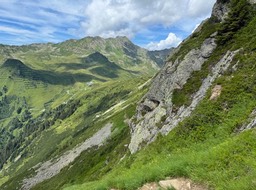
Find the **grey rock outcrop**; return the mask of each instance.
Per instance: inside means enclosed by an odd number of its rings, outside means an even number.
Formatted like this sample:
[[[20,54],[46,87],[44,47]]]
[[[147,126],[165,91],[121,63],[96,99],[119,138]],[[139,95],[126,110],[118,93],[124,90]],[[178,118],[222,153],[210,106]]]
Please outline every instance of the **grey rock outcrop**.
[[[244,124],[239,130],[240,132],[251,129],[256,127],[256,108],[251,114],[249,118],[249,123]]]
[[[250,0],[248,1],[252,4],[256,4],[256,0]]]
[[[228,6],[230,2],[230,0],[217,0],[217,1],[214,6],[212,12],[212,17],[216,17],[218,21],[223,22],[221,21],[225,21],[224,20],[228,14],[229,10],[229,7]]]
[[[212,84],[215,80],[217,78],[228,69],[234,57],[239,51],[239,50],[235,51],[232,51],[234,52],[228,51],[226,54],[212,69],[211,73],[204,79],[200,88],[192,97],[192,103],[187,107],[184,106],[180,107],[177,113],[173,113],[168,117],[166,121],[169,124],[164,125],[161,129],[160,131],[161,133],[166,135],[182,121],[187,117],[191,115],[192,112],[196,107],[201,100],[205,97],[206,93],[211,86]]]
[[[219,22],[223,22],[228,15],[229,9],[230,11],[229,5],[231,1],[232,0],[217,0],[215,4],[214,5],[212,12],[212,15],[210,16],[217,18],[217,19]],[[251,4],[256,4],[256,0],[249,0],[247,1]]]
[[[138,107],[137,115],[133,118],[131,124],[130,122],[132,136],[130,145],[129,146],[131,152],[133,153],[137,151],[140,146],[140,144],[147,143],[154,141],[156,135],[159,131],[158,125],[166,119],[164,118],[172,113],[172,94],[175,89],[181,89],[190,77],[193,72],[200,70],[202,65],[209,57],[213,52],[216,47],[216,45],[214,37],[209,37],[211,38],[206,39],[200,48],[191,50],[184,58],[181,62],[178,58],[174,63],[171,62],[167,63],[155,79],[150,90]]]
[[[35,175],[30,178],[23,179],[22,190],[28,190],[39,183],[40,183],[58,174],[61,170],[62,169],[67,166],[71,163],[84,151],[94,146],[99,146],[103,145],[104,142],[111,134],[112,123],[111,125],[110,123],[106,125],[96,133],[90,138],[80,145],[79,145],[72,150],[68,151],[56,160],[50,160],[43,163],[40,166],[36,171],[36,175]]]
[[[155,79],[151,88],[137,108],[137,114],[132,119],[130,123],[131,131],[131,140],[129,147],[131,153],[135,153],[144,144],[148,144],[155,140],[159,133],[166,135],[182,121],[191,114],[201,100],[205,97],[206,93],[213,83],[222,73],[226,71],[232,61],[234,56],[238,53],[239,50],[233,52],[229,51],[226,54],[211,70],[207,77],[202,82],[202,84],[198,91],[192,95],[192,103],[186,107],[184,105],[178,108],[178,110],[173,111],[172,97],[174,89],[182,89],[184,85],[191,76],[194,71],[200,70],[203,64],[211,55],[216,47],[214,36],[213,34],[210,38],[206,39],[200,48],[191,50],[184,58],[181,62],[177,59],[174,63],[168,62]]]

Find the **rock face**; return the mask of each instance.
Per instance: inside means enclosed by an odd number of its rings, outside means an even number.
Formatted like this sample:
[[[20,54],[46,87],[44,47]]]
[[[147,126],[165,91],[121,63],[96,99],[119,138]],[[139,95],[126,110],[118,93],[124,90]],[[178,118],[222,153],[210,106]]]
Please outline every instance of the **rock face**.
[[[230,2],[230,0],[217,0],[217,1],[214,6],[213,8],[212,15],[212,16],[217,18],[217,20],[222,22],[226,17],[229,11],[229,9],[228,5]]]
[[[249,123],[244,124],[239,130],[240,132],[251,129],[256,127],[256,108],[251,114],[249,119]]]
[[[197,49],[193,49],[186,55],[182,61],[181,62],[178,58],[174,63],[171,62],[166,64],[162,71],[159,74],[155,80],[150,91],[149,92],[147,96],[149,100],[153,100],[158,101],[163,99],[164,97],[167,101],[169,97],[171,92],[175,89],[180,89],[185,84],[187,80],[191,75],[192,72],[200,70],[203,63],[209,58],[213,51],[216,47],[216,45],[214,37],[210,38],[206,39],[202,45],[201,48]]]
[[[137,151],[140,145],[144,142],[151,142],[155,139],[156,135],[159,131],[157,125],[164,121],[172,112],[172,94],[175,89],[181,89],[190,77],[193,72],[200,70],[203,64],[209,57],[213,52],[216,47],[214,36],[205,40],[201,47],[201,48],[192,50],[186,55],[182,61],[176,60],[174,63],[170,62],[165,65],[165,66],[155,79],[150,90],[138,107],[137,115],[133,118],[133,122],[130,123],[131,128],[132,136],[131,142],[129,146],[131,152],[133,153]]]
[[[234,57],[239,50],[233,52],[229,51],[225,54],[219,62],[212,67],[207,77],[202,81],[202,85],[197,92],[191,95],[192,102],[188,107],[184,105],[174,110],[172,99],[173,93],[175,89],[182,89],[186,82],[192,75],[194,71],[200,70],[202,66],[208,59],[210,57],[217,46],[215,42],[215,35],[211,35],[211,37],[206,39],[199,49],[193,49],[185,55],[185,56],[181,62],[178,58],[174,63],[171,62],[167,63],[157,76],[154,81],[151,88],[137,108],[137,114],[132,118],[130,123],[131,131],[131,140],[129,147],[131,153],[135,153],[143,144],[147,144],[155,140],[159,133],[166,135],[182,121],[191,114],[201,100],[205,97],[206,93],[210,88],[212,84],[221,74],[227,70]],[[213,99],[219,95],[221,91],[221,87],[218,86],[218,89],[213,90],[218,94]]]
[[[62,169],[67,166],[71,163],[84,151],[94,146],[99,146],[103,145],[104,141],[111,135],[111,132],[112,124],[108,124],[105,126],[90,138],[80,145],[76,147],[72,150],[68,151],[56,160],[51,160],[47,161],[40,165],[40,166],[36,171],[36,175],[31,177],[32,178],[24,179],[23,181],[22,190],[28,190],[39,183],[51,178],[52,177],[58,174],[61,170]]]
[[[211,86],[215,79],[219,77],[223,73],[227,70],[231,63],[234,57],[239,51],[239,50],[235,51],[232,51],[234,52],[228,51],[226,54],[212,69],[211,73],[204,79],[201,86],[197,92],[192,96],[192,103],[187,107],[183,106],[179,108],[179,110],[175,113],[170,114],[166,121],[169,124],[164,125],[161,129],[160,131],[161,133],[166,135],[167,134],[182,121],[191,114],[198,104],[205,96],[208,90]]]
[[[252,4],[256,4],[256,0],[250,0],[248,1]]]
[[[222,87],[218,85],[212,87],[213,82],[228,69],[234,57],[240,50],[232,51],[227,51],[225,55],[213,66],[209,70],[208,76],[203,80],[199,89],[195,89],[196,93],[190,94],[190,105],[183,105],[178,107],[174,106],[172,101],[174,90],[182,90],[188,80],[193,74],[193,72],[201,70],[202,65],[210,58],[217,46],[215,38],[218,32],[215,32],[202,43],[201,47],[190,51],[181,59],[179,57],[173,62],[167,62],[160,72],[155,78],[149,91],[143,98],[143,99],[138,106],[136,115],[130,120],[131,136],[131,140],[129,147],[131,153],[134,153],[140,149],[143,145],[148,144],[154,141],[159,133],[165,136],[182,121],[189,116],[199,103],[206,95],[207,91],[211,89],[212,93],[210,100],[216,100],[221,93]],[[230,4],[230,0],[217,0],[212,11],[212,18],[216,18],[218,22],[222,22],[228,13]],[[177,53],[180,49],[182,45],[173,52]],[[246,128],[250,127],[256,123],[252,121],[253,124],[246,126]],[[254,3],[254,0],[249,2]]]
[[[212,12],[212,17],[218,18],[216,19],[220,22],[225,21],[223,20],[227,17],[229,10],[229,3],[232,1],[230,0],[217,0],[217,1],[214,6]],[[248,0],[249,3],[254,4],[256,3],[256,0]]]

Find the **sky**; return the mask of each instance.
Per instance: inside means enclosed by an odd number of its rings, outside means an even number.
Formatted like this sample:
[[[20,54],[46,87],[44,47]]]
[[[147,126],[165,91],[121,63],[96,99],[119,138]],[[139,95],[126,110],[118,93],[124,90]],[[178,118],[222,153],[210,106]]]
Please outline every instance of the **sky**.
[[[216,0],[120,0],[0,0],[0,44],[21,45],[35,43],[44,43],[51,42],[56,43],[71,39],[79,39],[88,36],[98,36],[106,38],[120,36],[126,36],[134,43],[150,50],[159,50],[177,46],[185,38],[205,19],[210,16],[212,8]]]

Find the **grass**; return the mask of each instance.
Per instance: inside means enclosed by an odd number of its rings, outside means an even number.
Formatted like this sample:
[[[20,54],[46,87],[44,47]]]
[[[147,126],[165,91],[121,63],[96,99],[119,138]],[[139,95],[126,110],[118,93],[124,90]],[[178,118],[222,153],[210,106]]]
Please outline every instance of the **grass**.
[[[28,135],[26,138],[26,143],[19,141],[10,142],[12,138],[22,136],[31,128],[21,129],[16,129],[10,132],[9,128],[17,128],[11,124],[16,117],[21,120],[25,111],[31,113],[31,117],[35,119],[45,112],[53,111],[52,116],[46,119],[48,121],[47,126],[52,125],[56,122],[51,133],[58,138],[47,140],[47,137],[42,138],[41,145],[45,141],[50,142],[45,145],[48,149],[44,152],[46,156],[55,155],[69,146],[73,146],[68,136],[75,134],[84,132],[88,125],[94,121],[91,115],[107,109],[117,103],[131,91],[132,87],[128,85],[128,90],[122,90],[121,81],[131,80],[130,85],[137,85],[137,82],[144,81],[140,77],[144,78],[150,76],[145,73],[139,76],[139,72],[134,72],[123,69],[109,61],[107,57],[96,55],[93,57],[97,64],[102,65],[102,68],[98,67],[94,67],[94,74],[87,69],[69,70],[63,68],[58,68],[59,63],[63,61],[63,65],[74,65],[68,64],[71,60],[80,64],[88,64],[82,62],[80,56],[61,55],[61,57],[43,52],[37,52],[37,48],[26,46],[22,47],[15,47],[13,53],[15,57],[22,58],[23,62],[12,59],[7,60],[0,68],[1,76],[0,86],[8,86],[8,92],[4,94],[1,98],[12,99],[15,95],[16,99],[11,101],[11,103],[4,106],[1,111],[6,114],[1,114],[3,121],[1,121],[1,130],[8,130],[1,135],[7,137],[3,139],[1,136],[1,147],[7,146],[8,152],[6,156],[10,156],[10,150],[15,149],[17,143],[23,149],[31,143],[36,143],[32,140],[39,135],[38,131]],[[60,118],[55,122],[56,113],[56,109],[70,102],[74,99],[78,100],[79,98],[83,99],[84,106],[73,115],[64,122],[62,120],[66,118]],[[28,152],[32,154],[35,150],[27,148],[28,151],[18,150],[12,155],[12,159],[21,154],[26,157]],[[52,148],[47,146],[51,143],[55,144],[62,143],[56,152]],[[114,89],[115,93],[108,97],[105,91],[110,92],[112,87],[119,86],[121,87]],[[67,105],[65,110],[63,107],[62,113],[59,109],[59,115],[67,115],[69,107]],[[21,107],[27,107],[19,115],[16,111]],[[33,130],[44,128],[46,126],[37,126],[33,125]],[[30,163],[35,164],[41,157],[37,157]],[[91,113],[84,113],[81,109],[89,110]],[[93,81],[93,85],[89,86],[86,82],[90,82]],[[24,164],[18,162],[15,166]],[[140,71],[139,67],[134,70]],[[42,160],[45,155],[37,154],[42,156]],[[92,96],[95,93],[96,98]],[[98,105],[99,101],[103,103]],[[111,71],[113,68],[116,72]],[[156,71],[152,69],[152,73]],[[83,117],[87,117],[86,121]],[[116,77],[116,80],[111,79]],[[76,132],[73,130],[79,130]]]
[[[51,158],[59,155],[72,148],[76,145],[84,141],[108,122],[112,122],[114,125],[113,137],[108,146],[102,148],[103,154],[97,149],[93,149],[84,155],[91,155],[92,159],[87,162],[84,167],[91,168],[91,174],[95,171],[97,160],[101,159],[100,155],[107,155],[109,149],[112,151],[114,160],[112,164],[115,164],[121,157],[127,149],[127,147],[125,148],[123,143],[127,144],[129,142],[127,134],[129,133],[129,128],[124,122],[124,118],[129,118],[134,112],[135,108],[133,102],[138,101],[145,91],[147,89],[135,89],[149,78],[134,78],[133,80],[129,80],[129,85],[123,86],[125,80],[127,79],[105,83],[89,90],[83,90],[79,91],[75,90],[70,90],[70,95],[74,101],[79,99],[80,105],[74,113],[66,119],[62,120],[57,120],[52,127],[42,132],[42,134],[37,138],[33,139],[32,137],[28,138],[30,145],[25,150],[21,159],[12,164],[5,175],[9,177],[6,189],[11,189],[21,186],[17,184],[22,180],[24,176],[28,176],[34,170],[28,170],[41,161],[45,161]],[[101,116],[102,113],[114,105],[119,103],[120,101],[124,101],[123,105],[125,109],[121,107],[117,107],[112,111]],[[118,155],[113,150],[118,143],[119,145]],[[95,120],[95,115],[100,113],[101,117]],[[106,169],[102,171],[102,175],[106,173],[110,169]],[[91,160],[95,160],[95,165],[90,164]],[[27,160],[22,158],[29,157]],[[79,170],[82,168],[77,165]],[[104,165],[105,160],[101,162]],[[71,94],[76,91],[76,94]]]
[[[194,89],[199,87],[201,78],[208,74],[207,68],[219,60],[222,55],[229,49],[234,50],[243,47],[243,50],[235,57],[229,70],[216,80],[213,85],[218,84],[222,85],[222,91],[220,97],[214,101],[209,100],[211,93],[209,89],[206,97],[198,106],[189,118],[185,120],[176,128],[166,136],[159,136],[157,140],[153,143],[134,155],[129,155],[117,166],[109,173],[98,180],[88,180],[85,184],[67,185],[65,190],[94,189],[100,190],[113,188],[122,189],[136,189],[144,184],[148,182],[158,181],[167,177],[186,177],[191,179],[196,182],[204,184],[213,189],[229,189],[236,190],[245,189],[252,190],[256,188],[256,163],[255,159],[256,153],[256,130],[252,129],[240,133],[236,132],[239,127],[248,122],[247,120],[256,106],[255,71],[256,73],[255,62],[256,57],[255,48],[256,38],[252,35],[255,28],[256,19],[254,17],[247,26],[238,31],[233,37],[232,42],[218,47],[219,49],[213,55],[209,62],[204,65],[203,72],[194,73],[184,91],[179,92],[184,94],[177,101],[181,105],[187,102]],[[191,47],[193,48],[197,46],[192,36],[172,59],[181,57],[188,52]],[[238,63],[236,71],[231,67]],[[208,24],[209,33],[213,32]],[[199,44],[203,41],[199,40]]]
[[[227,44],[220,45],[209,60],[203,66],[202,71],[195,72],[182,91],[175,92],[174,102],[177,107],[189,103],[191,94],[201,85],[201,80],[209,73],[209,69],[230,49],[235,50],[243,47],[242,51],[236,56],[227,72],[213,83],[223,86],[221,94],[215,102],[208,100],[211,94],[210,89],[204,100],[199,104],[190,117],[186,119],[181,123],[166,136],[159,135],[156,141],[132,156],[126,148],[129,141],[129,129],[125,120],[135,114],[135,104],[143,95],[147,89],[137,90],[138,83],[142,83],[142,79],[125,81],[110,81],[86,92],[81,90],[72,98],[81,100],[81,105],[68,119],[56,122],[52,128],[43,132],[40,138],[34,140],[28,150],[27,155],[29,159],[20,160],[12,166],[6,176],[10,178],[5,189],[12,189],[19,187],[18,183],[26,176],[33,174],[33,170],[27,171],[30,167],[42,160],[46,160],[50,157],[57,156],[93,135],[96,131],[110,121],[114,126],[111,138],[103,147],[94,147],[88,151],[81,154],[70,166],[65,168],[56,176],[38,185],[33,189],[49,189],[82,190],[91,189],[100,190],[114,188],[131,190],[139,187],[148,182],[158,181],[168,177],[185,177],[214,189],[251,190],[256,189],[256,160],[256,130],[254,129],[238,133],[238,129],[244,124],[248,123],[248,119],[256,106],[255,74],[256,70],[255,63],[256,58],[255,49],[256,38],[252,35],[255,29],[256,19],[252,19],[249,24],[232,36],[232,41]],[[220,26],[210,19],[199,33],[195,33],[179,50],[171,59],[172,61],[183,58],[191,49],[200,47],[201,43],[215,31]],[[103,116],[104,112],[124,99],[124,105],[125,109],[117,108]],[[65,127],[64,123],[71,123],[72,127]],[[237,64],[237,70],[231,67]],[[101,117],[96,120],[95,115],[99,115]],[[58,144],[57,149],[52,144]],[[20,168],[17,172],[14,168]]]
[[[253,181],[256,175],[256,163],[254,159],[256,152],[255,146],[256,130],[247,131],[240,134],[231,134],[237,123],[247,117],[255,106],[255,103],[244,105],[252,100],[247,99],[247,102],[240,102],[227,114],[223,114],[223,120],[220,124],[208,123],[200,128],[190,130],[183,127],[185,124],[186,128],[191,121],[195,120],[196,114],[186,121],[173,131],[166,137],[159,137],[158,140],[137,154],[131,156],[124,161],[108,175],[104,177],[99,181],[92,182],[81,185],[72,186],[65,188],[66,190],[79,189],[107,189],[115,187],[121,189],[135,189],[147,182],[157,181],[163,179],[168,176],[175,177],[187,177],[199,183],[203,183],[216,189],[254,189],[256,184]],[[204,105],[200,105],[195,114],[205,109]]]
[[[98,179],[98,177],[103,175],[111,171],[114,166],[127,152],[127,145],[129,141],[129,129],[127,125],[124,121],[126,118],[130,118],[134,114],[135,106],[136,105],[132,104],[131,105],[110,117],[106,117],[106,119],[102,119],[96,122],[86,130],[86,133],[82,132],[83,133],[76,134],[75,138],[70,139],[73,145],[75,145],[94,134],[97,129],[101,127],[107,123],[113,123],[114,128],[112,134],[112,138],[108,141],[107,145],[96,149],[93,148],[89,151],[83,153],[74,163],[78,164],[72,164],[72,168],[68,167],[63,169],[60,174],[56,176],[50,180],[36,186],[35,189],[58,189],[64,185],[68,180],[72,183],[80,183],[86,180],[94,179]],[[138,99],[137,95],[133,94],[132,98],[136,97]],[[130,104],[128,99],[127,101],[128,105]],[[108,163],[106,164],[106,159]],[[65,143],[68,144],[68,142]],[[60,152],[57,153],[60,154]]]
[[[6,182],[7,180],[8,182],[9,177],[7,176],[3,176],[3,174],[1,174],[0,177],[1,177],[0,180],[0,186]]]
[[[134,110],[134,106],[131,107],[104,122],[113,122],[114,127],[111,139],[109,139],[106,145],[102,147],[96,148],[92,148],[92,149],[81,154],[72,165],[72,167],[68,167],[63,169],[60,174],[59,174],[48,181],[46,181],[36,186],[34,189],[60,189],[68,181],[71,183],[82,183],[88,180],[98,179],[100,177],[111,171],[112,169],[127,152],[127,147],[125,146],[129,141],[129,130],[128,126],[124,122],[124,118],[126,114],[132,115]],[[95,124],[100,126],[100,123]]]

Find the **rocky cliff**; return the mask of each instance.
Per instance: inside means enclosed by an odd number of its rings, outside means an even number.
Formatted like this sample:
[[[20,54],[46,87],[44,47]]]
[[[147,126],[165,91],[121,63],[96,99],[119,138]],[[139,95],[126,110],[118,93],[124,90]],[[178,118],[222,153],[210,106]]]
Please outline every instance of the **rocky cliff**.
[[[230,0],[218,0],[215,4],[212,13],[211,18],[203,23],[194,33],[177,48],[170,59],[155,78],[149,91],[137,107],[137,113],[130,122],[131,134],[131,140],[129,147],[131,153],[134,153],[144,145],[153,142],[156,138],[158,134],[166,135],[182,121],[187,118],[206,95],[208,90],[212,88],[214,89],[213,82],[223,74],[229,67],[234,57],[239,52],[239,48],[232,51],[227,50],[220,55],[217,62],[213,64],[211,63],[211,58],[218,50],[217,40],[220,36],[217,31],[217,29],[211,33],[196,47],[184,53],[184,47],[189,46],[188,44],[192,43],[194,38],[200,38],[203,34],[207,27],[206,25],[214,25],[213,22],[217,25],[225,21],[229,14],[230,6]],[[177,106],[177,99],[180,100],[184,97],[178,92],[185,91],[184,86],[189,82],[193,81],[197,72],[205,73],[205,77],[201,78],[199,82],[197,81],[200,85],[191,90],[187,97],[188,101],[179,101]],[[202,70],[202,67],[206,67],[207,63],[209,68]],[[218,86],[219,92],[216,94],[219,94],[221,90],[221,86]]]
[[[167,62],[165,66],[155,79],[153,83],[151,88],[145,97],[145,98],[140,104],[137,109],[137,114],[135,117],[135,122],[131,122],[132,134],[132,138],[129,147],[132,153],[137,151],[141,143],[145,142],[147,143],[153,141],[159,132],[168,133],[172,127],[169,124],[159,130],[158,123],[169,121],[167,122],[171,124],[177,123],[179,119],[178,118],[182,113],[185,114],[184,106],[180,108],[178,112],[174,113],[173,111],[172,96],[174,89],[181,89],[186,82],[194,71],[200,70],[203,64],[209,57],[212,53],[216,47],[214,36],[205,40],[201,47],[202,48],[190,50],[181,62],[177,58],[174,63],[172,62]]]
[[[222,21],[220,22],[224,21],[225,17],[227,17],[228,11],[229,13],[229,9],[228,5],[230,2],[230,0],[217,0],[217,1],[214,6],[212,12],[212,17],[216,17],[218,21]]]

